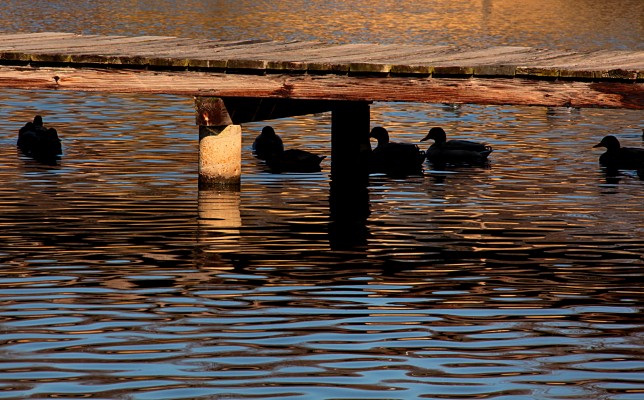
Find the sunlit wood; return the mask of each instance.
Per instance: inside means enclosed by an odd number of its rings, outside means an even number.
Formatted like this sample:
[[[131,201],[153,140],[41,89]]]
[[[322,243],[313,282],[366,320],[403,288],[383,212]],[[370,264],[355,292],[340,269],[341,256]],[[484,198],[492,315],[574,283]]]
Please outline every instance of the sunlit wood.
[[[458,49],[445,46],[359,44],[334,45],[317,42],[249,40],[226,41],[149,36],[134,37],[87,35],[64,33],[37,33],[33,34],[0,34],[0,87],[141,93],[161,93],[200,96],[313,100],[388,101],[432,102],[621,108],[644,109],[644,51],[605,51],[585,52],[541,49],[519,46],[506,46],[483,49]]]

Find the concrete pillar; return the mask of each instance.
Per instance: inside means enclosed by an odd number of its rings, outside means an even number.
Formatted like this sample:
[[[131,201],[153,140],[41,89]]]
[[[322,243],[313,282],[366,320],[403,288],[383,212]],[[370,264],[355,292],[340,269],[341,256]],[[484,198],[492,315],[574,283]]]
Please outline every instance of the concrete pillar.
[[[230,125],[226,126],[199,126],[199,189],[230,187],[232,189],[238,189],[241,181],[241,144],[242,142],[240,125]]]
[[[227,188],[238,189],[240,185],[241,173],[241,126],[234,124],[223,99],[219,98],[207,97],[195,97],[196,122],[199,127],[199,188]]]

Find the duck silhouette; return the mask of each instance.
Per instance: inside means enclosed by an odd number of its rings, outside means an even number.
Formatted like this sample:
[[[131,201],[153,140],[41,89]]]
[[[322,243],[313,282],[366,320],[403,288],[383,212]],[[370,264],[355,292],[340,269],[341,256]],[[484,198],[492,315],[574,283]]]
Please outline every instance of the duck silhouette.
[[[275,132],[271,126],[265,126],[260,133],[255,139],[252,146],[253,151],[257,158],[265,160],[274,154],[284,151],[283,143],[280,137]]]
[[[644,166],[644,148],[640,148],[622,147],[618,139],[612,135],[605,136],[598,144],[592,147],[595,148],[603,147],[607,149],[599,158],[600,165],[609,169],[616,170],[622,169],[639,170]]]
[[[257,136],[253,144],[253,149],[257,157],[266,161],[266,163],[272,173],[293,172],[307,173],[321,171],[321,162],[327,156],[321,156],[302,149],[285,149],[282,141],[271,126],[267,126],[262,129],[261,134]]]
[[[378,126],[373,128],[370,133],[370,138],[375,138],[377,141],[377,146],[372,150],[370,158],[370,171],[384,173],[396,176],[404,176],[422,173],[422,166],[425,158],[425,154],[416,144],[400,142],[389,142],[389,132],[383,127]]]
[[[321,172],[321,161],[327,157],[325,156],[320,156],[305,150],[297,149],[288,149],[281,152],[271,154],[266,160],[266,162],[272,173],[293,172],[305,173],[314,172]]]
[[[481,143],[465,140],[447,140],[445,131],[439,127],[433,127],[421,141],[426,141],[433,138],[434,142],[426,152],[427,160],[434,164],[443,165],[449,164],[466,165],[484,165],[487,161],[488,157],[493,150],[491,146]]]
[[[17,146],[21,151],[24,154],[40,161],[51,161],[57,159],[62,153],[62,146],[56,129],[44,127],[41,115],[36,115],[32,122],[27,122],[23,127],[19,129],[18,135]]]

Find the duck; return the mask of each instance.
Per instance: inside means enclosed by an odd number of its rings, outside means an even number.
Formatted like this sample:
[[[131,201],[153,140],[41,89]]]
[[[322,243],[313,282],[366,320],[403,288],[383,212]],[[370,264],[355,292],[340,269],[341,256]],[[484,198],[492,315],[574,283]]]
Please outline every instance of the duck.
[[[273,153],[265,160],[272,173],[293,172],[304,173],[317,172],[321,172],[321,163],[327,156],[321,156],[305,150],[299,149],[289,149],[274,153]]]
[[[22,153],[37,160],[43,160],[47,161],[55,159],[62,154],[62,145],[56,129],[52,128],[47,128],[44,126],[42,116],[36,115],[32,121],[26,123],[23,127],[19,129],[18,135],[17,146]]]
[[[401,142],[390,142],[388,130],[383,127],[377,126],[370,131],[370,138],[377,139],[377,145],[372,151],[370,157],[370,171],[374,173],[385,173],[391,175],[402,176],[418,174],[422,174],[422,167],[425,157],[425,153],[416,144]]]
[[[599,143],[593,146],[593,148],[603,147],[607,150],[599,158],[599,163],[604,167],[611,169],[622,169],[637,170],[641,169],[644,164],[644,148],[622,147],[618,139],[612,135],[607,135]]]
[[[282,140],[276,133],[273,127],[269,126],[265,126],[255,140],[252,147],[257,158],[265,160],[266,164],[273,173],[291,172],[307,173],[321,171],[321,162],[327,157],[318,155],[308,151],[300,149],[285,149]]]
[[[493,151],[492,147],[486,144],[467,140],[447,140],[445,130],[440,127],[433,127],[421,141],[426,141],[433,138],[434,142],[426,152],[426,159],[434,164],[452,164],[483,165],[488,161],[488,157]]]
[[[284,148],[282,140],[271,126],[265,126],[260,133],[255,139],[252,146],[253,153],[254,153],[258,159],[267,160],[271,155],[283,152]]]

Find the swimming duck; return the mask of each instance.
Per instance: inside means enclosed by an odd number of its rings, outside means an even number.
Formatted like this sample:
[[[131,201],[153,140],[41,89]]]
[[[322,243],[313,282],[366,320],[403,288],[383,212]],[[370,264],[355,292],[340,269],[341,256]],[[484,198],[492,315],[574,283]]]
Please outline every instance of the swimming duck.
[[[61,142],[58,136],[56,129],[52,128],[45,128],[43,124],[43,118],[39,115],[35,115],[33,122],[28,122],[19,130],[17,144],[18,148],[25,154],[37,160],[51,160],[55,159],[62,154],[62,149]]]
[[[299,172],[303,173],[314,172],[321,172],[320,162],[327,157],[325,156],[320,156],[304,150],[298,149],[287,149],[277,153],[273,153],[266,159],[266,163],[273,173],[290,172]]]
[[[280,137],[275,132],[271,126],[267,126],[263,128],[261,133],[256,138],[252,146],[253,151],[257,158],[265,160],[269,158],[272,154],[281,153],[284,149],[283,143]]]
[[[606,168],[615,169],[631,169],[636,170],[641,168],[644,163],[644,148],[621,147],[619,140],[614,135],[608,135],[592,148],[605,147],[607,150],[599,158],[599,163]]]
[[[445,131],[439,127],[435,127],[430,129],[428,133],[421,141],[433,139],[434,143],[430,146],[426,152],[427,159],[434,164],[458,164],[481,165],[485,164],[489,155],[493,150],[491,146],[481,143],[465,140],[447,140]]]
[[[370,166],[371,172],[380,172],[392,175],[402,175],[402,176],[422,173],[422,167],[425,157],[425,153],[419,149],[417,145],[411,143],[397,142],[390,142],[388,131],[383,127],[374,127],[370,133],[370,138],[376,138],[378,145],[371,151],[370,162]]]
[[[262,129],[261,134],[257,136],[253,144],[253,150],[258,158],[265,160],[271,171],[275,173],[290,172],[317,172],[321,171],[321,162],[327,156],[320,156],[305,150],[297,149],[289,149],[285,150],[281,139],[271,126],[267,126]]]

